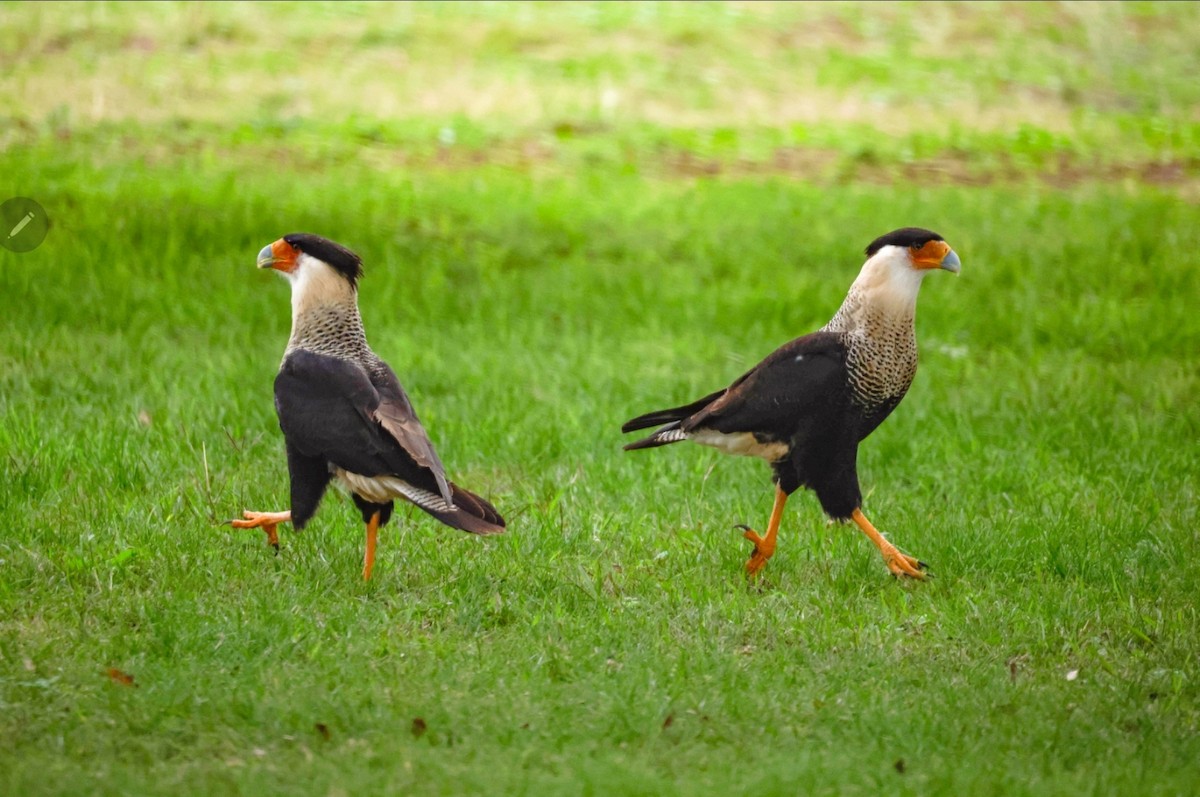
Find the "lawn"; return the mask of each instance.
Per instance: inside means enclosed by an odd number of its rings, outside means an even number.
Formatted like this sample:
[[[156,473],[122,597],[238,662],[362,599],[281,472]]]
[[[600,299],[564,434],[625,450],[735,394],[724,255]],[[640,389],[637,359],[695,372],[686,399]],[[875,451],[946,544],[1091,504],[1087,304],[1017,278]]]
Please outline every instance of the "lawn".
[[[1189,794],[1200,780],[1200,315],[1200,116],[1200,7],[1195,4],[337,4],[0,4],[0,193],[34,197],[53,219],[47,240],[31,253],[0,252],[0,790],[20,794]],[[923,364],[908,398],[860,450],[866,513],[902,548],[932,564],[932,581],[896,582],[856,529],[827,525],[813,496],[798,493],[787,507],[777,555],[753,584],[741,571],[750,548],[733,524],[764,526],[773,494],[766,466],[691,445],[624,454],[623,420],[721,387],[786,340],[821,326],[838,306],[874,236],[907,224],[937,229],[963,258],[963,273],[926,279],[917,319]],[[328,235],[364,256],[361,306],[371,345],[397,370],[453,479],[493,500],[510,523],[503,537],[471,538],[404,507],[382,533],[373,581],[361,582],[362,526],[349,499],[332,492],[304,533],[284,528],[278,557],[253,533],[220,525],[246,508],[285,509],[286,469],[270,389],[290,328],[287,285],[253,266],[262,245],[297,229]]]

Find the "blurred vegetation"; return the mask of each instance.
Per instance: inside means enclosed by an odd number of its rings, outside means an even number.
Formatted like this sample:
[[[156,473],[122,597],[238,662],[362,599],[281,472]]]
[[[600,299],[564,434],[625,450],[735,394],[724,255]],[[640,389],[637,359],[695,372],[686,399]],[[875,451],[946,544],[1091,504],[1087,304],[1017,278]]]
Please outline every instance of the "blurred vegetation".
[[[0,146],[27,146],[46,153],[74,140],[100,158],[141,151],[158,160],[176,151],[244,152],[251,158],[301,154],[306,167],[354,158],[391,166],[431,164],[468,168],[484,161],[525,168],[576,169],[596,164],[658,174],[777,173],[824,182],[907,180],[976,183],[1033,179],[1064,186],[1087,180],[1133,180],[1171,186],[1195,198],[1200,165],[1199,4],[1191,3],[150,3],[9,3],[0,6]]]

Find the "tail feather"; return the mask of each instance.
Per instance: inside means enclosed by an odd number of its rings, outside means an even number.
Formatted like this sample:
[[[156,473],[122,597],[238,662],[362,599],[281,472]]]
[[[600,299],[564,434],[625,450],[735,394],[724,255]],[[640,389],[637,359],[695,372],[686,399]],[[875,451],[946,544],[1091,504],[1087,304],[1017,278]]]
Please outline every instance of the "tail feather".
[[[506,522],[491,503],[485,499],[451,482],[455,510],[446,516],[434,515],[448,525],[471,533],[484,535],[502,533],[506,530]]]
[[[723,389],[689,404],[674,408],[655,411],[639,416],[628,421],[622,426],[622,432],[626,433],[659,425],[679,422],[703,409],[709,404],[724,394],[727,391]]]
[[[687,439],[688,435],[680,429],[680,420],[667,425],[647,437],[624,446],[624,450],[629,451],[666,445]]]
[[[502,533],[506,530],[506,523],[494,506],[485,499],[451,482],[449,484],[452,491],[453,508],[449,507],[441,496],[397,480],[399,487],[399,493],[423,510],[448,526],[474,534],[486,535]]]

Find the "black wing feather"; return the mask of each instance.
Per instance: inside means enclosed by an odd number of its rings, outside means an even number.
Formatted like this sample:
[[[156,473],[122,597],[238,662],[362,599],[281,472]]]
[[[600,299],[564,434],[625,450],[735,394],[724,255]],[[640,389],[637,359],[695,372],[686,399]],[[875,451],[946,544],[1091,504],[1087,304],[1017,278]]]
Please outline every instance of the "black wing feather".
[[[417,463],[429,469],[437,482],[439,492],[447,503],[454,505],[452,488],[445,474],[445,470],[425,430],[419,421],[408,397],[395,374],[387,364],[381,362],[379,370],[369,376],[381,399],[373,415]]]
[[[791,440],[803,435],[804,428],[822,422],[826,409],[843,404],[847,396],[846,349],[839,336],[833,333],[818,332],[794,340],[782,346],[737,381],[717,399],[682,422],[681,427],[685,432],[708,428],[724,433],[750,432],[766,439]]]
[[[708,428],[724,433],[750,432],[773,440],[794,440],[805,426],[822,422],[822,409],[844,400],[846,393],[845,346],[835,333],[817,332],[794,340],[782,346],[723,390],[711,394],[693,403],[672,409],[648,413],[628,421],[621,429],[626,432],[662,423],[666,425],[649,437],[626,446],[627,450],[650,447],[676,441],[671,437],[659,438],[663,433],[679,429],[685,433]]]
[[[435,455],[431,460],[427,453],[433,450],[409,407],[403,439],[393,436],[377,418],[377,411],[384,402],[365,370],[355,363],[298,349],[287,355],[275,380],[275,402],[281,428],[289,446],[305,457],[322,459],[348,471],[368,477],[394,475],[421,489],[439,493],[445,477]],[[428,449],[416,445],[415,453],[408,446],[421,437]]]

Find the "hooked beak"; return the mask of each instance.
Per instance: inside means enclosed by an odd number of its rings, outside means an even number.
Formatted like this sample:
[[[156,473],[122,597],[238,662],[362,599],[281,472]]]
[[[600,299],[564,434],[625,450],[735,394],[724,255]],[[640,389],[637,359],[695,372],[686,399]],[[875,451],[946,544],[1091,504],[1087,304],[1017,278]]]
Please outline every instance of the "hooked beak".
[[[272,245],[267,245],[259,252],[257,260],[257,268],[269,268],[273,266],[276,261],[272,249]]]
[[[259,253],[257,259],[257,267],[274,269],[286,273],[294,270],[297,254],[296,250],[283,239],[280,239],[264,247]]]
[[[941,260],[939,268],[958,274],[961,270],[961,261],[954,251],[950,249]]]

